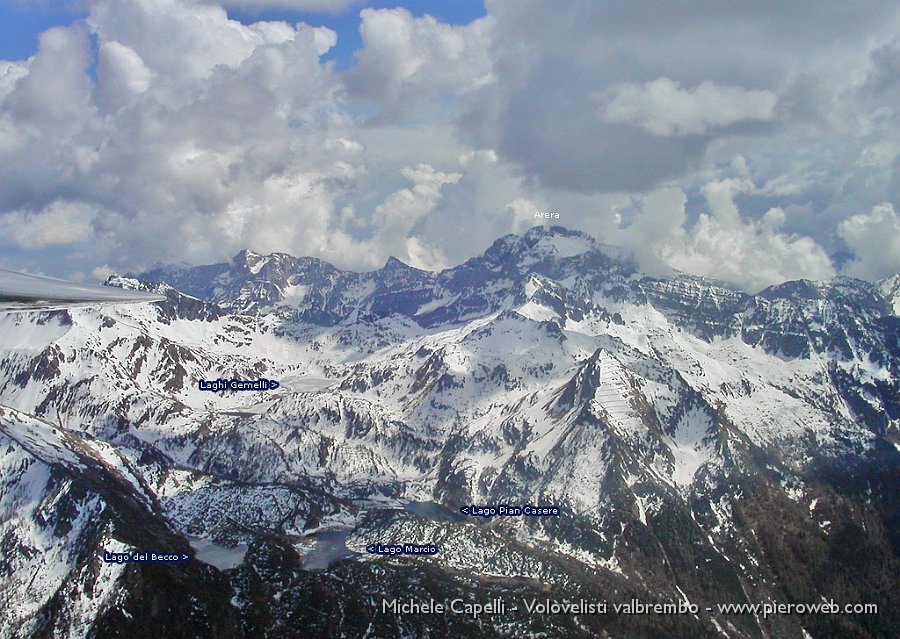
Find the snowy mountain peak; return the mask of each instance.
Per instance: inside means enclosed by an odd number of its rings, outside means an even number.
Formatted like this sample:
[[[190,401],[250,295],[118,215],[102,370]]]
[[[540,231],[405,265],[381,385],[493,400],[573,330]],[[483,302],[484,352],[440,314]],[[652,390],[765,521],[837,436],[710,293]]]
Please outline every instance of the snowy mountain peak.
[[[556,260],[571,257],[585,253],[600,250],[601,245],[588,235],[579,231],[570,230],[560,226],[537,226],[528,230],[525,234],[520,236],[511,234],[500,238],[491,245],[480,259],[484,259],[489,263],[498,265],[514,263],[530,265],[546,259]]]
[[[272,256],[266,256],[247,250],[243,250],[232,258],[231,265],[236,269],[244,270],[249,273],[255,275],[268,263]]]
[[[416,269],[410,265],[407,264],[394,256],[389,256],[381,270],[382,271],[393,271],[416,270],[422,270],[420,269]]]
[[[143,595],[160,590],[177,604],[156,607],[180,626],[158,636],[281,636],[288,625],[309,636],[324,636],[346,618],[361,622],[348,636],[531,636],[535,617],[505,617],[502,632],[483,633],[489,625],[434,630],[430,616],[405,615],[402,629],[360,601],[418,596],[488,600],[492,597],[608,598],[694,602],[713,609],[718,602],[876,598],[884,611],[900,610],[895,581],[900,565],[889,531],[895,521],[900,417],[900,324],[887,305],[897,281],[788,282],[754,296],[690,275],[649,277],[584,234],[543,227],[496,241],[483,255],[435,274],[393,260],[373,272],[342,271],[318,259],[242,252],[229,263],[151,271],[133,278],[112,277],[109,284],[154,290],[167,296],[160,304],[0,316],[0,502],[12,516],[0,517],[4,603],[15,615],[0,615],[2,636],[84,636],[101,627],[117,630],[96,636],[136,636],[159,621]],[[790,616],[761,619],[711,615],[670,617],[685,625],[670,635],[743,639],[804,635]],[[604,624],[644,617],[588,615],[575,626],[565,614],[540,617],[541,637],[659,636]],[[102,549],[187,549],[190,540],[197,558],[174,567],[100,563]],[[553,504],[559,516],[481,519],[460,513],[471,504]],[[436,544],[442,550],[432,557],[376,557],[366,547],[386,540]],[[277,379],[274,391],[204,392],[197,381],[221,379]],[[879,637],[860,615],[843,617],[854,637]],[[835,636],[810,625],[811,636]]]

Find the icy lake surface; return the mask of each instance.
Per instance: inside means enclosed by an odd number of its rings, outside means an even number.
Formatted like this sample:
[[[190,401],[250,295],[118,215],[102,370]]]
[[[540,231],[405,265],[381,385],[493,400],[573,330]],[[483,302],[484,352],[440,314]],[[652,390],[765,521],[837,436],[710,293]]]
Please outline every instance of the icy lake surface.
[[[239,544],[235,547],[231,548],[217,544],[206,538],[188,537],[189,541],[195,552],[195,559],[211,565],[221,570],[226,570],[234,568],[242,563],[248,548],[246,544]]]
[[[404,510],[420,517],[433,521],[443,522],[452,521],[463,521],[467,518],[460,513],[451,510],[440,504],[430,501],[422,501],[418,502],[408,502],[403,505]]]
[[[356,557],[358,553],[349,549],[346,544],[347,537],[353,530],[349,528],[340,528],[320,531],[314,534],[316,542],[313,548],[304,556],[304,570],[324,570],[343,559]]]

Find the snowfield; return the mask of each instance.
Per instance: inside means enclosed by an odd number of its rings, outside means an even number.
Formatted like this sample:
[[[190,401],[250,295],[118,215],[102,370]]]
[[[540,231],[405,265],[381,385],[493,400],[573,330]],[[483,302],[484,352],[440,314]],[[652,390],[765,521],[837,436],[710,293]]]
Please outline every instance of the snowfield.
[[[374,568],[395,560],[364,555],[367,543],[437,543],[443,551],[422,561],[439,569],[489,580],[528,579],[567,589],[580,579],[623,579],[659,596],[710,600],[699,581],[666,577],[684,557],[750,598],[779,592],[757,538],[752,499],[798,505],[783,517],[826,543],[844,516],[816,470],[849,460],[896,459],[900,404],[895,285],[851,281],[790,283],[750,296],[695,277],[642,277],[628,261],[584,235],[554,227],[500,239],[481,257],[434,275],[395,262],[374,273],[347,273],[310,258],[242,253],[210,279],[187,267],[149,272],[127,282],[167,296],[164,303],[0,315],[0,538],[17,550],[0,563],[1,594],[10,604],[0,634],[30,637],[65,584],[79,583],[66,636],[87,636],[93,622],[127,599],[125,568],[97,561],[90,548],[127,549],[115,512],[156,522],[193,548],[205,568],[235,575],[227,604],[248,611],[239,576],[261,561],[260,540],[281,539],[320,573],[345,560]],[[565,516],[499,519],[486,523],[453,518],[460,504],[558,504]],[[280,381],[277,392],[209,392],[198,390],[198,379],[262,378]],[[706,627],[731,637],[756,637],[756,631],[709,617]],[[62,528],[47,518],[55,507],[66,522]],[[434,503],[436,509],[403,508],[418,502]],[[107,495],[126,492],[125,505]]]

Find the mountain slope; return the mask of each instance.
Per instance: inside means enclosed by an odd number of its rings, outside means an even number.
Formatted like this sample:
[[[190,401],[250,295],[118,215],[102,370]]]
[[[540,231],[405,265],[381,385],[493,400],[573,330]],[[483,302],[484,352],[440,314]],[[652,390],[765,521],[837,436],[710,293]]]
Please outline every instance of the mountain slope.
[[[211,593],[194,620],[201,636],[457,636],[568,636],[889,637],[897,625],[900,534],[896,489],[900,456],[900,329],[890,285],[840,278],[827,282],[792,281],[752,295],[697,277],[650,278],[616,250],[578,232],[543,227],[497,240],[483,255],[436,274],[414,269],[394,259],[369,274],[342,271],[316,259],[242,252],[226,265],[160,268],[109,282],[162,293],[167,301],[152,306],[0,316],[0,402],[16,424],[39,424],[51,447],[93,460],[83,469],[53,458],[34,488],[13,469],[0,476],[0,497],[20,506],[19,521],[33,520],[53,488],[53,472],[82,481],[101,474],[132,497],[116,503],[95,485],[69,509],[140,521],[145,537],[116,535],[95,516],[70,536],[40,534],[59,565],[37,593],[12,565],[4,578],[21,636],[39,636],[31,617],[79,568],[74,552],[108,578],[79,620],[57,623],[99,636],[118,636],[107,621],[120,608],[151,625],[156,618],[124,604],[148,589],[96,560],[106,546],[194,545],[197,559],[164,568],[184,580],[182,593],[202,586]],[[533,596],[561,600],[692,602],[697,615],[529,615],[521,601]],[[382,614],[381,599],[424,595],[488,602],[495,595],[520,603],[520,610],[489,617]],[[879,604],[879,615],[803,616],[721,613],[715,604],[770,601],[812,603],[825,600]],[[482,518],[461,514],[460,507],[500,505],[556,505],[559,516]],[[278,390],[210,393],[198,389],[198,379],[278,379]],[[440,552],[427,556],[377,556],[365,550],[378,542],[436,544]],[[27,556],[31,541],[17,531],[4,551]],[[30,452],[17,436],[8,466],[18,470]]]

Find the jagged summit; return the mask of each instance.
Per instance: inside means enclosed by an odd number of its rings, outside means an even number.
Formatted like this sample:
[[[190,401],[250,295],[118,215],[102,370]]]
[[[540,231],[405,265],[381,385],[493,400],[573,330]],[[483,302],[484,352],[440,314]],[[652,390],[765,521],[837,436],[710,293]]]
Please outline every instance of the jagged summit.
[[[319,259],[243,251],[226,264],[158,269],[110,284],[157,291],[168,298],[157,305],[0,316],[0,503],[10,504],[12,517],[0,517],[0,577],[4,581],[0,636],[58,636],[144,635],[161,614],[192,636],[281,636],[287,626],[314,637],[353,623],[346,636],[530,636],[535,618],[521,612],[503,617],[502,628],[460,616],[454,627],[434,626],[434,616],[404,615],[401,625],[369,604],[382,598],[591,600],[609,598],[692,602],[713,613],[666,618],[670,636],[746,639],[838,635],[806,617],[717,615],[717,602],[873,600],[890,616],[900,609],[894,576],[900,565],[889,527],[898,520],[896,498],[900,412],[900,325],[896,313],[897,278],[873,284],[841,277],[828,282],[788,282],[753,296],[702,277],[651,277],[581,232],[541,227],[497,240],[484,254],[436,274],[392,260],[373,272],[342,271]],[[653,616],[541,615],[539,633],[545,637],[660,636]],[[104,549],[129,550],[136,546],[197,551],[193,563],[171,567],[105,564],[97,560]],[[561,516],[486,520],[460,514],[461,505],[544,504],[559,507]],[[433,543],[442,550],[431,557],[379,557],[366,553],[367,545],[400,540]],[[197,380],[264,378],[280,381],[274,392],[204,392]],[[886,615],[842,616],[839,634],[875,638]],[[166,592],[168,606],[147,604],[147,592]]]
[[[256,252],[245,249],[235,255],[231,260],[231,264],[237,267],[245,267],[250,268],[261,261],[265,259],[265,256]]]
[[[652,277],[642,274],[633,259],[620,249],[601,243],[586,233],[556,225],[548,226],[538,225],[521,235],[509,234],[496,239],[483,254],[437,273],[416,268],[391,255],[380,269],[366,272],[344,271],[319,258],[294,256],[284,253],[261,254],[250,250],[240,251],[230,262],[194,267],[184,265],[155,267],[143,273],[127,275],[147,281],[166,281],[184,292],[235,310],[250,310],[269,307],[283,301],[285,289],[298,286],[310,287],[343,297],[347,288],[354,288],[359,292],[374,283],[393,289],[392,280],[401,277],[405,291],[411,288],[453,291],[465,281],[505,278],[515,279],[534,274],[560,279],[576,272],[590,285],[615,296],[622,296],[631,285],[626,281],[637,279],[658,291],[669,287],[714,291],[718,297],[752,298],[722,281],[673,271],[668,276]],[[799,297],[809,300],[855,295],[871,298],[871,302],[890,308],[900,307],[900,278],[899,274],[875,284],[842,276],[820,282],[801,280],[771,286],[757,294],[761,298]],[[342,304],[352,306],[355,302],[345,299]]]
[[[237,254],[231,262],[191,268],[157,269],[133,276],[146,282],[165,281],[183,293],[223,307],[224,311],[246,313],[277,312],[296,321],[332,325],[353,317],[382,317],[397,312],[425,327],[449,324],[509,308],[517,299],[526,305],[521,312],[546,319],[547,313],[576,322],[589,315],[611,319],[617,314],[616,303],[648,303],[704,339],[742,335],[748,340],[766,334],[756,323],[775,312],[773,305],[786,303],[800,313],[804,304],[828,302],[838,309],[848,305],[865,307],[872,318],[895,311],[897,293],[888,280],[878,285],[843,277],[827,282],[795,281],[773,286],[753,296],[711,279],[675,273],[663,278],[641,274],[632,260],[581,232],[557,226],[537,226],[522,235],[505,235],[494,242],[484,253],[438,273],[417,269],[392,256],[381,269],[367,272],[343,271],[318,258],[294,257],[283,253],[261,254],[246,250]],[[783,345],[787,352],[809,352],[802,336],[793,346]],[[780,322],[791,315],[782,308]]]
[[[425,323],[444,322],[468,314],[499,309],[502,303],[498,288],[507,288],[531,272],[560,278],[562,269],[589,271],[609,283],[634,270],[630,264],[601,252],[600,245],[586,234],[555,226],[550,228],[537,227],[520,236],[511,235],[498,239],[485,253],[462,264],[437,273],[417,269],[391,256],[382,268],[367,272],[342,271],[322,260],[306,257],[298,258],[282,253],[264,255],[247,250],[239,252],[230,262],[191,268],[159,268],[133,276],[149,282],[165,280],[179,290],[234,311],[253,312],[280,306],[290,307],[298,318],[318,322],[337,322],[360,310],[380,313],[388,308],[406,313]]]
[[[423,273],[429,273],[429,272],[412,266],[392,255],[386,261],[380,271],[417,271]]]

